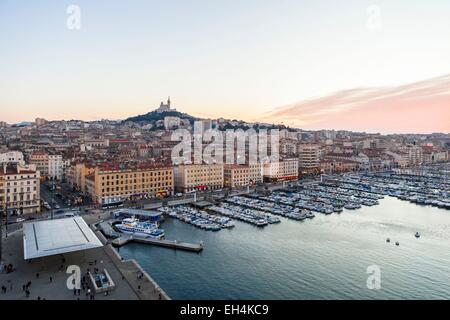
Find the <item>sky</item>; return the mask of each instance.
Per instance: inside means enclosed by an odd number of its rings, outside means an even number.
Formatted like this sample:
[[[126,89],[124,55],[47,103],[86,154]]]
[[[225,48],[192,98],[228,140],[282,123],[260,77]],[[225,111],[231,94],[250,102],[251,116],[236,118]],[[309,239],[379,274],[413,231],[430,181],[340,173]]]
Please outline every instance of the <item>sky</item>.
[[[37,116],[51,120],[66,119],[121,119],[150,111],[169,95],[176,109],[199,117],[226,118],[283,123],[307,129],[344,129],[380,132],[450,132],[449,114],[450,100],[444,90],[428,90],[427,97],[396,95],[384,104],[386,91],[399,90],[408,85],[442,86],[441,79],[450,73],[450,0],[423,1],[389,0],[296,1],[278,0],[169,0],[163,1],[125,0],[0,0],[0,122],[33,121]],[[333,98],[343,92],[371,93],[369,99],[358,98],[352,101],[352,107],[338,108]],[[80,29],[69,29],[66,22],[72,16],[66,12],[70,4],[80,7]],[[305,112],[305,105],[317,100],[313,114]],[[373,100],[372,93],[382,95],[376,104]]]

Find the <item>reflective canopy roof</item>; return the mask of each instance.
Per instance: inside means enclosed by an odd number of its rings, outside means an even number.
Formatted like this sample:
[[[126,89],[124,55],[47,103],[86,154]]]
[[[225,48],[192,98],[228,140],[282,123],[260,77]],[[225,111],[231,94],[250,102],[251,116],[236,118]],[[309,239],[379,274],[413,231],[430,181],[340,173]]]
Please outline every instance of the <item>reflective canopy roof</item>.
[[[70,218],[28,222],[23,224],[24,259],[30,259],[89,249],[103,247],[100,241],[86,223],[82,217],[72,217]]]

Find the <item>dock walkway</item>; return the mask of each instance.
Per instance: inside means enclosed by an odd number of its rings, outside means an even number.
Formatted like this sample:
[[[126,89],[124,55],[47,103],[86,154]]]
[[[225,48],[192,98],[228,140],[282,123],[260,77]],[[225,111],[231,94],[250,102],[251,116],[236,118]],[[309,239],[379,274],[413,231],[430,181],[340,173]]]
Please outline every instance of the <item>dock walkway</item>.
[[[113,239],[112,244],[117,247],[120,247],[129,243],[134,242],[147,244],[177,249],[196,252],[201,252],[203,249],[203,243],[196,244],[183,242],[179,242],[175,240],[160,240],[142,237],[134,235],[122,235],[114,240]]]

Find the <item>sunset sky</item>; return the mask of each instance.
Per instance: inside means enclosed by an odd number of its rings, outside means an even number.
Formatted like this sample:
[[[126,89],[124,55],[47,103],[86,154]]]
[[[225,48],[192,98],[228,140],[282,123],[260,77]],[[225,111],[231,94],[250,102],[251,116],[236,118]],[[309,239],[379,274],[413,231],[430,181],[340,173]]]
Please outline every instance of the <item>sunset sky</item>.
[[[307,129],[345,129],[378,132],[450,132],[450,0],[415,1],[397,0],[378,1],[350,0],[337,1],[185,0],[149,1],[139,0],[88,0],[54,1],[0,0],[0,122],[33,121],[37,116],[49,119],[120,119],[148,112],[169,96],[179,111],[202,117],[220,117],[283,123]],[[81,30],[71,30],[66,27],[68,15],[65,10],[73,3],[81,8]]]

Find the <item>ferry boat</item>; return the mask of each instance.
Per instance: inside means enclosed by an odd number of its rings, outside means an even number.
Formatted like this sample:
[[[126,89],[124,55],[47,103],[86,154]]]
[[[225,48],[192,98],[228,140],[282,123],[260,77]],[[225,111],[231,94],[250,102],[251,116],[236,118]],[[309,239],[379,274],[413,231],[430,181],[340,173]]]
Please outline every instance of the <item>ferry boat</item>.
[[[163,239],[165,234],[163,229],[158,229],[158,224],[149,222],[141,222],[134,217],[122,219],[122,223],[116,224],[115,227],[121,232],[128,234],[143,236],[148,238],[157,239]]]

